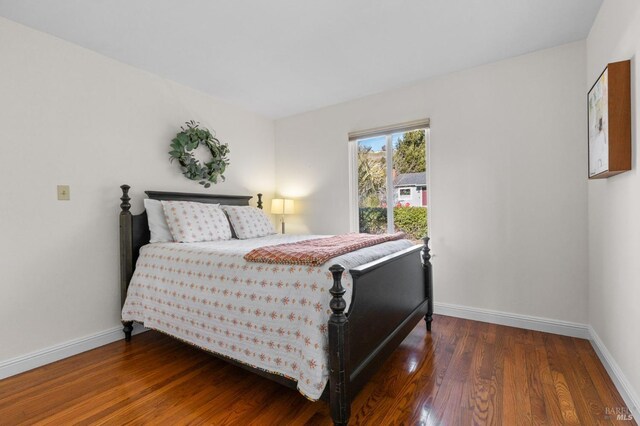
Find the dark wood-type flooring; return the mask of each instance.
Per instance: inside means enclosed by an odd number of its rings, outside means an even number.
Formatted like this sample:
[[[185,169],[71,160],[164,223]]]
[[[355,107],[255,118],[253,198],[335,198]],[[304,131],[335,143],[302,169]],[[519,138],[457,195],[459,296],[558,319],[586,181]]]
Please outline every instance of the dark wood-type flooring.
[[[625,407],[624,403],[588,341],[584,340],[435,315],[432,334],[426,334],[424,322],[419,324],[358,396],[352,407],[351,424],[381,425],[400,424],[449,425],[500,424],[509,426],[522,424],[573,425],[614,424],[616,419],[607,420],[606,409]],[[309,401],[296,392],[221,361],[207,353],[155,332],[148,332],[133,337],[131,345],[121,341],[0,381],[0,425],[25,424],[143,424],[166,425],[185,424],[242,425],[331,424],[326,403]],[[619,424],[632,425],[631,420]]]

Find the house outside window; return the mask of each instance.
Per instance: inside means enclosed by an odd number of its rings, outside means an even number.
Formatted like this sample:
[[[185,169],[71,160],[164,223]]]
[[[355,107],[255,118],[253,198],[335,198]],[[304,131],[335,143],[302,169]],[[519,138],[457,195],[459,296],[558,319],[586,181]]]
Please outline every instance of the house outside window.
[[[428,234],[427,195],[427,184],[428,119],[418,122],[350,134],[352,215],[352,231],[381,234],[401,231],[417,242]]]
[[[407,207],[427,207],[426,172],[419,173],[405,173],[394,176],[394,186],[396,197],[394,200],[394,205],[400,204]]]

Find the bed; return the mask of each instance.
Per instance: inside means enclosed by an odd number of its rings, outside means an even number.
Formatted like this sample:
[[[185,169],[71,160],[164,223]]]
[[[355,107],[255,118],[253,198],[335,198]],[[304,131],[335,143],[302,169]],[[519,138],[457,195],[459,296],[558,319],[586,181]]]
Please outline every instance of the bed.
[[[184,243],[148,244],[150,237],[146,214],[133,215],[130,211],[129,185],[122,185],[120,221],[120,267],[125,340],[130,341],[134,321],[204,349],[227,361],[299,391],[310,399],[328,399],[334,424],[348,425],[352,399],[370,377],[423,317],[430,331],[433,311],[431,266],[427,237],[424,245],[413,245],[403,240],[390,242],[340,256],[319,267],[244,262],[243,255],[254,248],[321,236],[287,236],[277,235],[253,239],[206,243]],[[246,206],[253,197],[146,191],[148,198],[167,201],[192,201],[227,205]],[[261,194],[258,194],[257,207],[262,208]]]

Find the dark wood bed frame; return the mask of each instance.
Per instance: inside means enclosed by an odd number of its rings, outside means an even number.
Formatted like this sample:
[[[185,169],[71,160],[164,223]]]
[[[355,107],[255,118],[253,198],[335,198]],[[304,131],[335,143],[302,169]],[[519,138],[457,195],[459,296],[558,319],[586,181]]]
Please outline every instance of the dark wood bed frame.
[[[345,268],[337,264],[330,267],[333,278],[330,307],[332,312],[328,324],[330,375],[329,385],[325,389],[322,399],[329,400],[332,419],[335,425],[348,425],[352,399],[385,360],[399,345],[422,318],[426,321],[427,331],[431,330],[433,299],[432,268],[428,244],[429,238],[425,237],[425,244],[411,247],[349,270],[353,280],[352,300],[349,312],[345,312],[346,303],[343,297],[345,290],[340,282]],[[128,185],[122,185],[120,221],[120,265],[121,299],[123,305],[141,247],[149,242],[150,238],[146,212],[132,216]],[[159,200],[174,200],[235,205],[249,205],[250,196],[213,195],[154,191],[145,191],[149,198]],[[292,388],[296,390],[296,382],[290,379],[253,368],[218,354],[213,354],[231,363]],[[123,322],[125,339],[130,342],[133,328],[132,322]],[[262,208],[262,194],[258,194],[257,208]]]

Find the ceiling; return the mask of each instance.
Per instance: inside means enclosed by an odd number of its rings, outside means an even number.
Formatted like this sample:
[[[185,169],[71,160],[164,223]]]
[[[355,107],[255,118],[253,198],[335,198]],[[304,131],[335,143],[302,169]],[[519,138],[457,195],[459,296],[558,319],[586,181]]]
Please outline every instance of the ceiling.
[[[172,0],[0,0],[0,15],[26,25],[268,116],[278,118],[330,105],[413,83],[431,77],[582,39],[587,35],[603,0]]]

